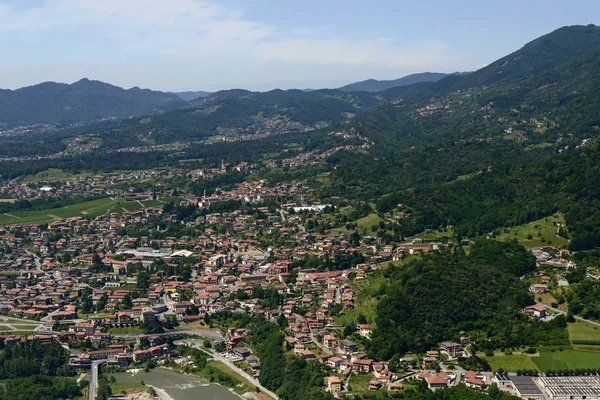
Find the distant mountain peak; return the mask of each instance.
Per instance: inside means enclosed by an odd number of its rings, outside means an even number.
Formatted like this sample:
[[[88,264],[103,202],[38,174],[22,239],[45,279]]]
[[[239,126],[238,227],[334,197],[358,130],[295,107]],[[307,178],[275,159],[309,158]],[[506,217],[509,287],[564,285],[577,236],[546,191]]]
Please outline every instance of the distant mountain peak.
[[[355,92],[359,91],[374,92],[381,92],[391,88],[411,85],[413,84],[425,82],[434,82],[450,75],[457,75],[468,74],[469,72],[464,73],[456,72],[448,74],[446,73],[425,72],[413,74],[394,80],[385,80],[381,81],[373,79],[369,79],[364,81],[358,82],[343,86],[337,89],[346,92]]]
[[[144,89],[136,87],[128,90],[100,81],[83,78],[71,84],[48,82],[11,91],[0,91],[0,125],[12,126],[42,123],[71,123],[88,122],[111,117],[128,117],[132,115],[150,114],[158,110],[169,110],[185,104],[182,100],[172,94]]]

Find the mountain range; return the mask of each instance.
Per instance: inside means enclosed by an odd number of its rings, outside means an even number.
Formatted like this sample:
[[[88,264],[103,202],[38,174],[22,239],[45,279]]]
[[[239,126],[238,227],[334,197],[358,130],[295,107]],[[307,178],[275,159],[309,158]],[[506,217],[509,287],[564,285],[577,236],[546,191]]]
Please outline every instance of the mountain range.
[[[322,197],[340,195],[375,204],[378,211],[388,212],[401,203],[411,209],[411,219],[400,221],[397,233],[405,236],[450,225],[461,238],[492,234],[497,229],[533,221],[560,211],[564,213],[573,249],[600,247],[600,166],[598,162],[600,125],[600,27],[589,25],[560,28],[529,43],[512,53],[473,73],[447,76],[434,82],[421,82],[374,93],[364,91],[348,92],[332,89],[255,92],[239,89],[220,91],[190,102],[184,102],[168,94],[149,92],[162,106],[179,108],[145,117],[128,118],[51,132],[33,133],[23,139],[0,139],[0,157],[12,157],[53,154],[66,150],[70,138],[94,136],[97,147],[84,158],[36,161],[35,165],[14,163],[0,165],[11,176],[54,168],[75,171],[114,168],[115,160],[103,153],[126,147],[192,142],[211,138],[211,144],[194,145],[176,154],[166,150],[147,154],[119,153],[119,162],[131,168],[156,166],[184,160],[260,162],[266,157],[282,158],[311,149],[327,150],[344,142],[331,130],[356,132],[374,144],[366,150],[335,153],[316,166],[297,172],[300,179],[311,179],[321,173],[327,175],[327,186],[314,182],[320,188]],[[214,141],[224,135],[237,137],[266,133],[240,142]],[[115,89],[109,86],[111,92],[139,93],[141,89]],[[105,85],[82,80],[73,86],[100,86]]]
[[[381,81],[373,79],[357,82],[338,88],[338,90],[346,92],[364,91],[369,92],[381,92],[391,88],[405,86],[423,82],[435,82],[445,77],[452,75],[462,75],[471,73],[469,72],[457,72],[449,74],[443,73],[424,72],[422,73],[411,74],[401,78],[393,80],[381,80]]]
[[[15,90],[0,90],[0,126],[31,125],[41,123],[58,123],[65,124],[87,122],[108,118],[120,118],[173,109],[185,105],[184,101],[175,95],[136,87],[127,90],[103,82],[86,79],[82,79],[72,84],[48,82]]]
[[[125,89],[103,82],[84,78],[72,84],[47,82],[14,90],[0,90],[0,126],[9,127],[42,123],[57,123],[62,124],[87,123],[104,119],[129,117],[167,111],[186,107],[188,102],[200,102],[208,97],[211,102],[230,97],[250,96],[254,93],[258,100],[266,97],[258,93],[239,89],[224,90],[214,93],[204,91],[164,92],[137,88]],[[277,90],[262,93],[288,93],[287,98],[297,97],[299,101],[329,97],[333,93],[338,92],[334,97],[342,97],[340,92],[365,92],[374,93],[383,91],[391,88],[425,82],[434,82],[450,74],[426,72],[407,76],[399,79],[388,81],[371,80],[350,84],[338,89],[296,90],[285,91]],[[313,94],[305,95],[301,92]],[[268,94],[266,98],[272,98]],[[352,109],[344,111],[356,111]]]
[[[177,92],[173,93],[183,100],[186,101],[192,101],[200,98],[205,97],[211,94],[211,92],[201,91],[186,91],[184,92]]]

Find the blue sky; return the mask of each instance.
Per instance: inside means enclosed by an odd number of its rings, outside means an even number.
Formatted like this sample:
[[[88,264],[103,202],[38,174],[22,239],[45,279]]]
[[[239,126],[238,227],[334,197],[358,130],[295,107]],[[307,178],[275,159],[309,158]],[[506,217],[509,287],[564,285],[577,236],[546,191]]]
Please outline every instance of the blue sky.
[[[368,78],[393,79],[412,73],[428,71],[445,72],[475,70],[519,48],[529,41],[565,25],[600,23],[600,0],[508,0],[498,1],[464,0],[445,1],[363,0],[55,0],[0,0],[0,88],[12,89],[45,81],[73,82],[83,77],[101,80],[125,87],[137,86],[161,90],[216,90],[237,87],[252,89],[333,87]]]

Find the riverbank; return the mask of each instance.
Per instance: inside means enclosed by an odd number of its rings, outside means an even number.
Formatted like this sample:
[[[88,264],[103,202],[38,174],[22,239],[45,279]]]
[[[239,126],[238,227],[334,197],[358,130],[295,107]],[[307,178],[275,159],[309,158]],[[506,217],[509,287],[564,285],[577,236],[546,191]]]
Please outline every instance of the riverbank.
[[[138,386],[138,387],[131,390],[125,390],[132,395],[128,400],[154,400],[157,398],[150,395],[146,390],[151,387],[156,391],[157,397],[161,400],[195,400],[199,398],[217,398],[220,400],[240,400],[240,394],[234,393],[226,388],[194,374],[188,374],[177,371],[171,368],[161,368],[152,369],[148,372],[139,372],[137,371],[107,374],[115,377],[117,383],[114,387]],[[145,385],[145,389],[142,390],[138,385]]]

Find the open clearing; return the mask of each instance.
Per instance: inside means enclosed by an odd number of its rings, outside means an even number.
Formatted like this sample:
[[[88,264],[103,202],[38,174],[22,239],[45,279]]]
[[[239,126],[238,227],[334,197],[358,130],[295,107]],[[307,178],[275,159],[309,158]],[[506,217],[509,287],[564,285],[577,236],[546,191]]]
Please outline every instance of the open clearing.
[[[510,241],[516,238],[524,247],[540,247],[546,245],[558,246],[559,247],[568,245],[569,241],[567,239],[557,236],[558,224],[564,225],[564,218],[561,212],[523,225],[505,229],[507,230],[498,236],[498,240]]]

